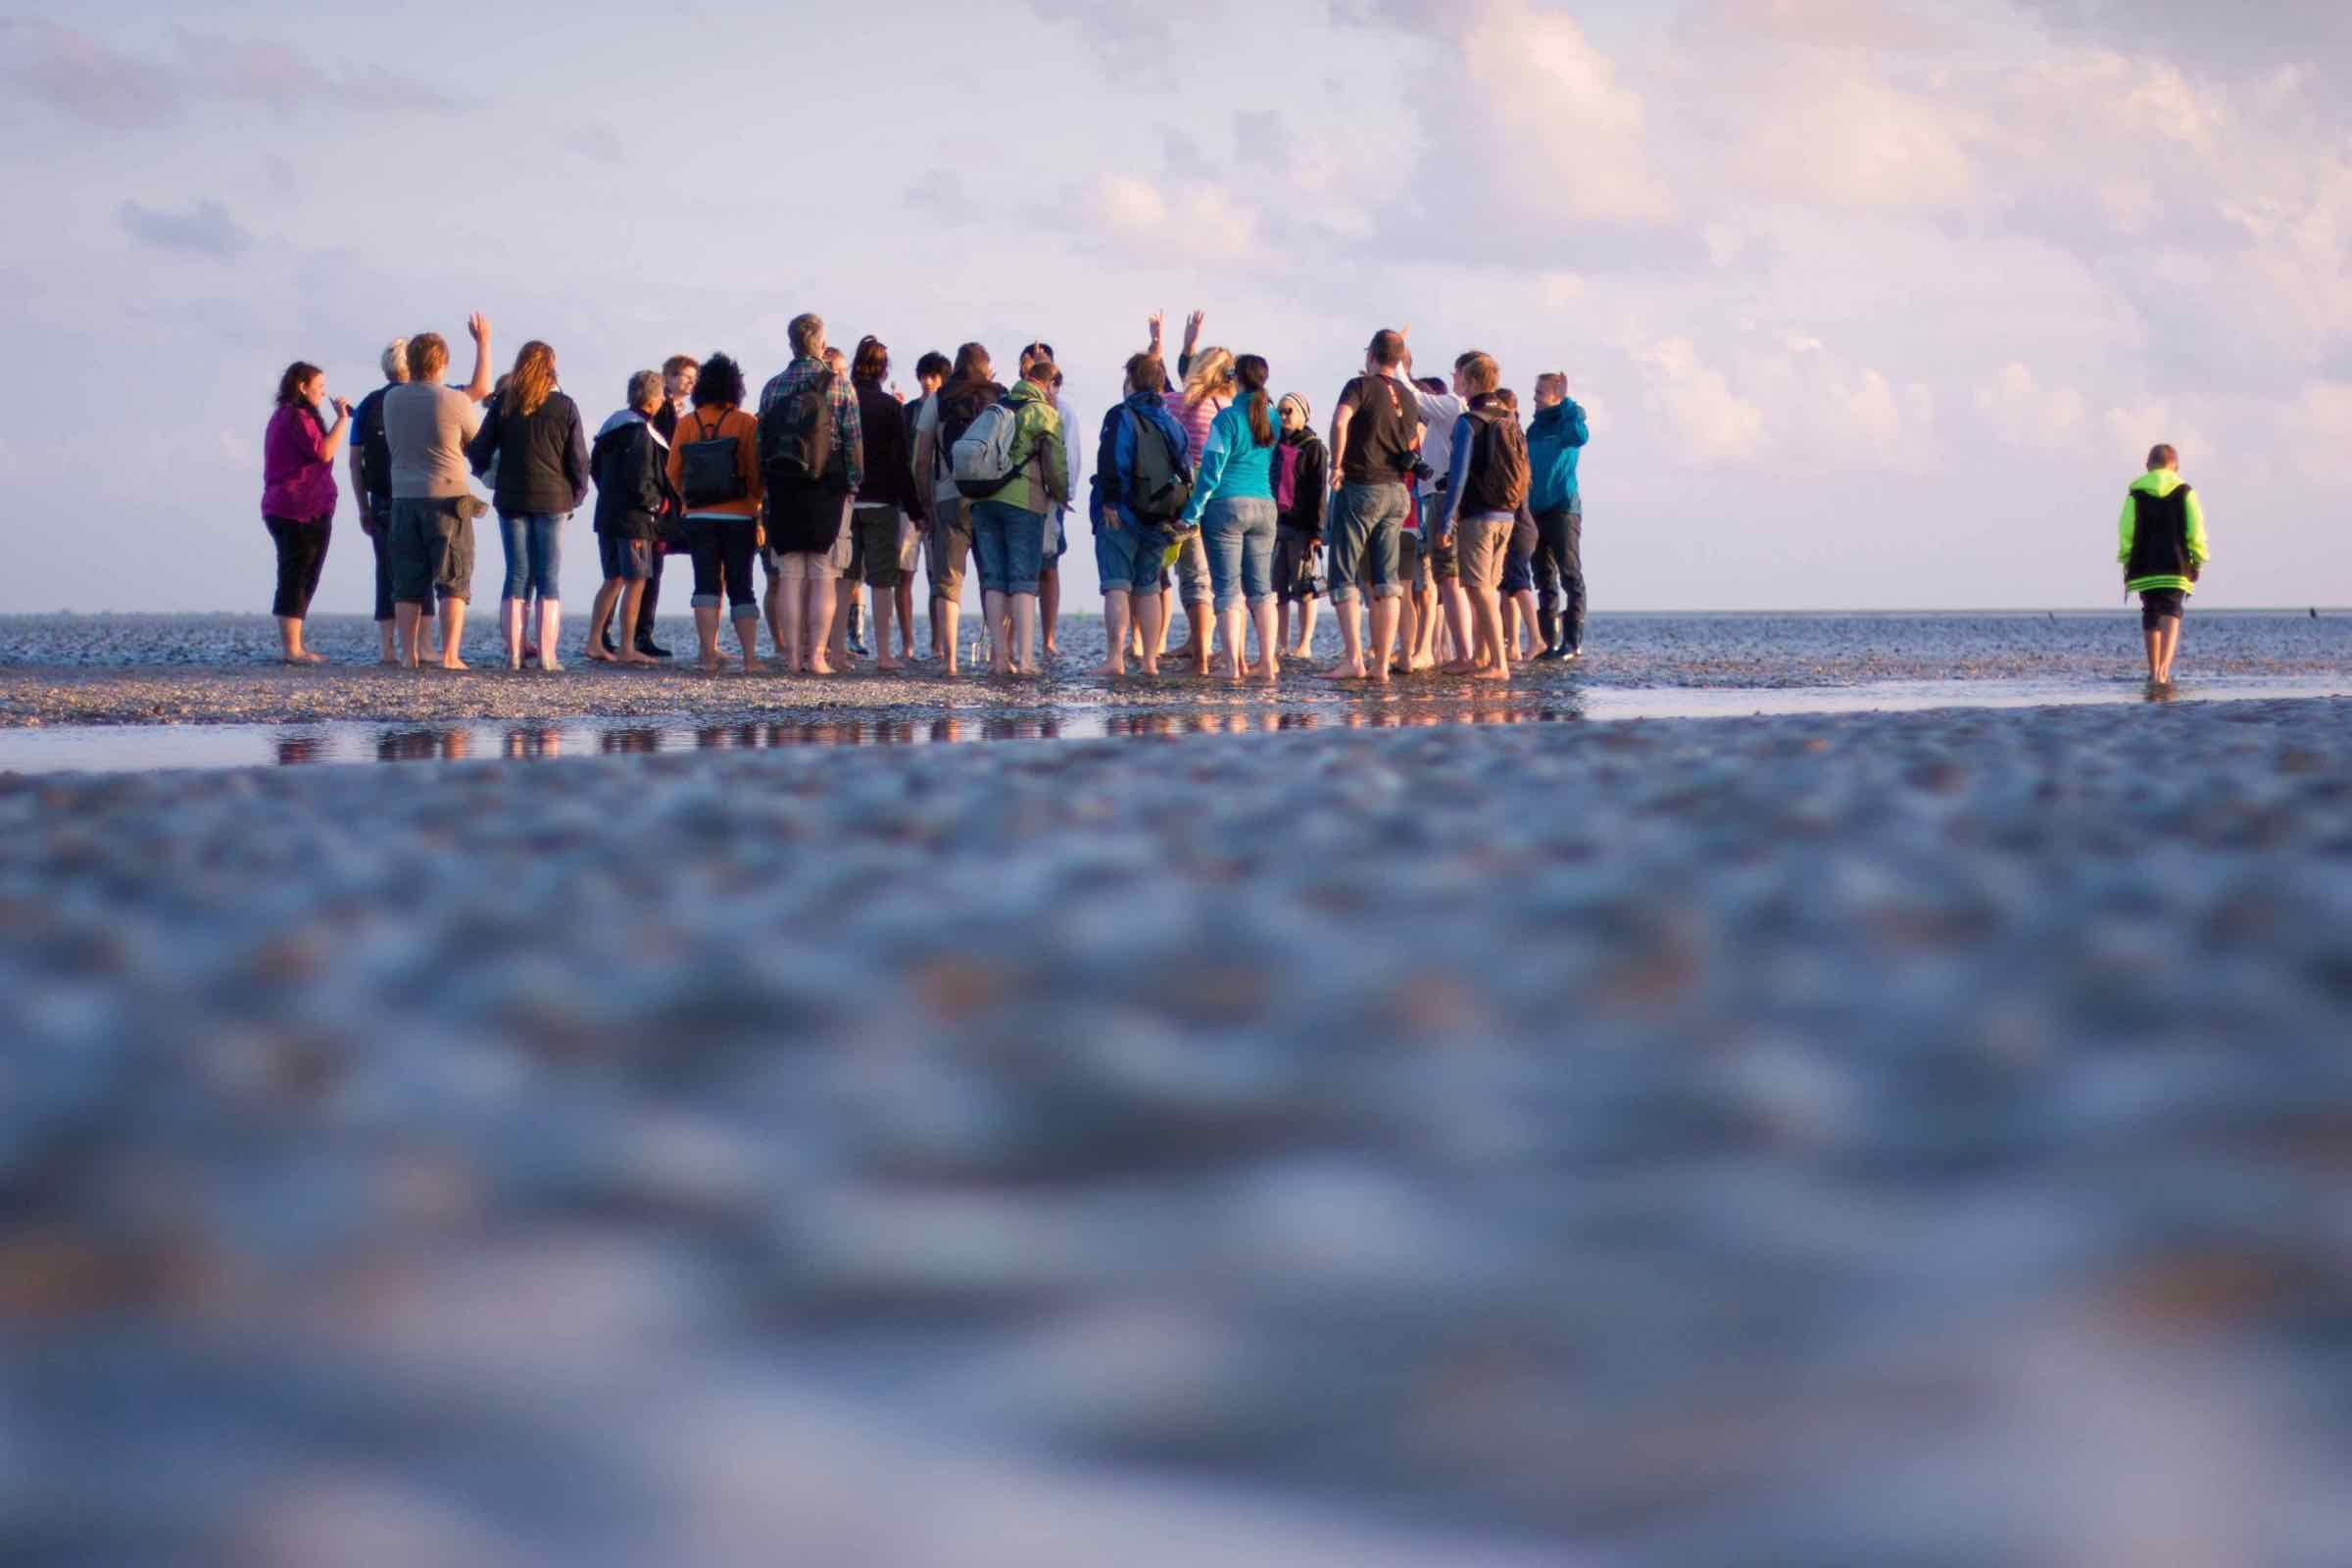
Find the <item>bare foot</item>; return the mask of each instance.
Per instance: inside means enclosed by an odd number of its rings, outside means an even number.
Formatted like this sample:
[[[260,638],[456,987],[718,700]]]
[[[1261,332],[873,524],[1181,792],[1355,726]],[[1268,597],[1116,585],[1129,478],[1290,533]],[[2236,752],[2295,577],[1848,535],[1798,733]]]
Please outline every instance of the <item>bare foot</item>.
[[[651,666],[658,662],[639,653],[632,648],[616,656],[604,656],[608,662],[626,666]]]
[[[617,659],[614,655],[606,653],[593,639],[583,647],[584,657],[595,662],[628,662],[623,659]]]
[[[1268,662],[1253,669],[1253,675],[1262,681],[1269,683],[1277,681],[1281,673],[1280,663],[1273,662]]]
[[[1442,672],[1450,675],[1465,675],[1477,672],[1486,667],[1474,662],[1457,660],[1442,665]]]
[[[545,672],[562,672],[565,667],[560,660],[552,656],[542,656],[539,666]]]
[[[466,671],[471,668],[460,658],[450,655],[443,658],[439,666],[445,670]]]
[[[719,662],[715,654],[698,659],[698,666],[703,673],[714,675],[718,672]]]
[[[1369,676],[1370,683],[1377,686],[1385,686],[1391,683],[1391,674],[1388,666],[1382,666]]]
[[[1093,673],[1099,676],[1112,677],[1125,675],[1124,663],[1107,662],[1095,667]]]
[[[1478,680],[1508,683],[1512,677],[1507,668],[1492,666],[1487,666],[1476,671],[1473,678]]]
[[[757,664],[754,658],[747,656],[741,661],[740,673],[748,677],[757,673]]]
[[[832,665],[826,662],[825,657],[820,654],[810,658],[806,666],[806,673],[816,676],[828,676],[836,673]]]
[[[1152,659],[1147,659],[1142,662],[1141,672],[1147,676],[1157,677],[1160,673],[1157,661]]]
[[[876,660],[875,668],[878,672],[896,672],[902,670],[905,666],[903,661],[886,658]]]
[[[1344,663],[1338,665],[1322,674],[1323,679],[1336,682],[1353,682],[1367,679],[1367,672],[1361,662],[1351,664]]]

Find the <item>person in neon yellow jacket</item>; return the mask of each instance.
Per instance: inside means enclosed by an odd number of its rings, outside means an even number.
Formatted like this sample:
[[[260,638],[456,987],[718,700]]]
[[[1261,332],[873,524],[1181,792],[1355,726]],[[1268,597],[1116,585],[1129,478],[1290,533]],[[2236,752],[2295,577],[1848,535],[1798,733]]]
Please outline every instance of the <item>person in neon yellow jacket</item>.
[[[2176,449],[2161,444],[2150,450],[2146,471],[2130,484],[2120,516],[2118,561],[2126,574],[2125,591],[2139,594],[2150,683],[2169,687],[2187,598],[2210,557],[2202,507],[2192,488],[2180,478]]]

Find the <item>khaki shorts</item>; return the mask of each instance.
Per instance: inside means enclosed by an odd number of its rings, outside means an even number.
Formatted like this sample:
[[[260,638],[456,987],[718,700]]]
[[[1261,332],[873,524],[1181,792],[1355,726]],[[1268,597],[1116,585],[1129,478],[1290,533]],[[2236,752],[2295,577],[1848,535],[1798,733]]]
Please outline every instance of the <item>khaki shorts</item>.
[[[1460,581],[1465,588],[1488,593],[1499,589],[1516,518],[1507,513],[1457,518],[1454,532]]]
[[[960,598],[972,545],[969,504],[960,499],[934,499],[928,532],[931,598],[954,601]]]
[[[868,586],[881,589],[895,588],[900,575],[902,520],[898,508],[885,504],[860,504],[855,508],[852,516],[863,582]]]

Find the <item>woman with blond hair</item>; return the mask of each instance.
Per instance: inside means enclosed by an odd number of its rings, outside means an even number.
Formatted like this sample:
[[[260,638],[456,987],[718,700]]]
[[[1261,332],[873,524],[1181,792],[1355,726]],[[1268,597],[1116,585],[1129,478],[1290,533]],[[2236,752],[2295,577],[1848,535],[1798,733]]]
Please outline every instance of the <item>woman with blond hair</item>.
[[[559,670],[561,524],[586,501],[590,478],[590,447],[576,404],[558,388],[554,350],[535,339],[521,347],[504,389],[490,400],[480,429],[467,445],[467,458],[476,476],[496,467],[492,502],[499,515],[507,568],[501,602],[501,630],[510,669],[522,667],[526,638],[524,607],[534,596],[539,602],[536,627],[532,628],[542,669]]]
[[[1215,419],[1232,405],[1236,386],[1235,356],[1226,348],[1213,346],[1191,353],[1183,363],[1184,388],[1166,394],[1169,410],[1188,436],[1187,464],[1197,469],[1204,454]],[[1212,641],[1212,590],[1208,561],[1198,531],[1183,533],[1174,564],[1181,598],[1190,626],[1190,643],[1180,652],[1189,656],[1196,674],[1208,673]],[[1160,635],[1164,644],[1168,622],[1162,619]]]

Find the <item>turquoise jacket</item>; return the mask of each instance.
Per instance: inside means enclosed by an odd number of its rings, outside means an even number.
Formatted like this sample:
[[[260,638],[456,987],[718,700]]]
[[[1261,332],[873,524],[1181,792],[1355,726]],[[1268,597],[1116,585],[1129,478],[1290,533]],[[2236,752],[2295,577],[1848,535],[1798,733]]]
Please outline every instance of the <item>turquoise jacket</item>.
[[[1210,501],[1220,499],[1274,499],[1272,465],[1282,436],[1272,398],[1267,398],[1266,416],[1275,439],[1264,446],[1257,445],[1249,417],[1249,400],[1236,401],[1215,417],[1200,461],[1195,486],[1182,519],[1184,527],[1197,526]]]
[[[1528,507],[1539,514],[1579,509],[1581,504],[1578,473],[1581,451],[1589,442],[1590,432],[1586,412],[1573,398],[1556,405],[1537,409],[1526,435],[1532,478]]]

